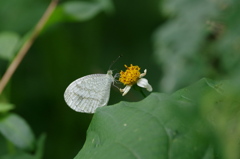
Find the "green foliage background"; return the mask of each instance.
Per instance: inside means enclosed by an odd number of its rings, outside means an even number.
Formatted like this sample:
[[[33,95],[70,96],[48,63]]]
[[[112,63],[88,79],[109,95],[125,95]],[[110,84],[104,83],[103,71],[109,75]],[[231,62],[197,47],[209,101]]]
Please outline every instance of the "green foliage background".
[[[123,153],[125,158],[149,156],[151,158],[165,158],[169,157],[186,159],[191,158],[198,158],[211,159],[215,158],[234,159],[239,158],[239,105],[239,84],[240,35],[239,24],[240,6],[238,0],[221,0],[217,1],[205,0],[157,0],[145,1],[107,0],[93,0],[78,1],[62,0],[39,36],[20,65],[0,98],[0,157],[5,159],[14,158],[75,158],[90,158],[96,155],[100,158]],[[63,93],[70,82],[84,75],[96,73],[106,73],[111,62],[123,53],[123,57],[112,68],[116,73],[123,69],[125,64],[134,64],[148,70],[147,78],[155,91],[164,93],[153,93],[146,99],[142,101],[143,97],[136,91],[132,90],[123,98],[116,88],[112,88],[109,104],[114,106],[99,109],[95,115],[76,113],[67,106],[63,99]],[[2,76],[14,57],[18,50],[40,18],[49,4],[49,0],[0,0],[0,76]],[[142,137],[144,132],[144,144],[140,144],[137,137],[131,134],[137,126],[141,131],[136,135]],[[114,146],[115,141],[121,141],[120,144],[129,146],[127,150]],[[129,129],[123,129],[121,124],[131,125]],[[134,111],[140,109],[146,113]],[[86,141],[86,131],[88,135]]]

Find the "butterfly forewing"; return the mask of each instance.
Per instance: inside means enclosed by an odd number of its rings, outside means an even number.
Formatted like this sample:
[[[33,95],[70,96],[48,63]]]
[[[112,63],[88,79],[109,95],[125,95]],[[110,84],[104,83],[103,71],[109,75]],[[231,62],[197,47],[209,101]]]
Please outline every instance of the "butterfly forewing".
[[[90,113],[94,113],[97,108],[103,106],[107,105],[109,99],[110,91],[111,84],[114,80],[111,72],[107,74],[94,74],[85,76],[74,81],[68,86],[64,94],[64,97],[67,104],[74,110],[80,112]]]

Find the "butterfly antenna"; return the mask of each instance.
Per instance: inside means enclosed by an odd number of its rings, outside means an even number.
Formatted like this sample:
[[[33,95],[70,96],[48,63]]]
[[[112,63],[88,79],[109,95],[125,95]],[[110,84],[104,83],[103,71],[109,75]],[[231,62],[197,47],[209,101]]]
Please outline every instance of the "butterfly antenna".
[[[108,70],[110,70],[114,63],[115,64],[119,59],[119,58],[123,57],[123,55],[119,55],[114,61],[113,60]]]

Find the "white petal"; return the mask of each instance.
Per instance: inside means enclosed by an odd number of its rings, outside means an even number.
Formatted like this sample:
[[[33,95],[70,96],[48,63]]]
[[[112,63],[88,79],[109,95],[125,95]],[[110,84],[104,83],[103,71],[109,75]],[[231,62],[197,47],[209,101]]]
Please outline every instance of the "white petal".
[[[150,92],[152,91],[152,86],[149,84],[147,79],[146,78],[142,78],[137,81],[137,85],[140,87],[145,88]]]
[[[127,86],[123,89],[120,89],[120,92],[123,92],[122,96],[126,95],[129,91],[130,90],[132,85],[125,85]]]
[[[141,78],[145,76],[147,72],[147,68],[146,70],[145,68],[144,73],[140,74],[139,78]]]

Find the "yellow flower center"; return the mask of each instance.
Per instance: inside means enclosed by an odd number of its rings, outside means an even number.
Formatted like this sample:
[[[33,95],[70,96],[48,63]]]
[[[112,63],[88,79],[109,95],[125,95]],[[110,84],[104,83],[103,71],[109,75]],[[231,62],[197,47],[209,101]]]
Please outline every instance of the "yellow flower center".
[[[119,81],[125,85],[132,85],[136,83],[137,83],[138,80],[140,75],[140,67],[138,66],[133,66],[132,63],[130,67],[126,66],[128,65],[123,65],[127,68],[125,72],[121,70],[120,75]]]

